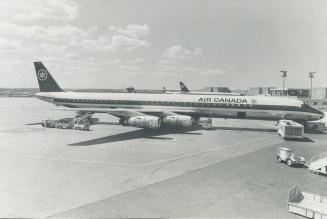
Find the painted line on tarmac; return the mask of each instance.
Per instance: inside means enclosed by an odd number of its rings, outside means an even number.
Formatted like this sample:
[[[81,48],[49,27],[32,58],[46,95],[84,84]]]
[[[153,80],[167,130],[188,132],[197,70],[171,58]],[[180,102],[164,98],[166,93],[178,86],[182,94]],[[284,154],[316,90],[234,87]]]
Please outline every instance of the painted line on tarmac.
[[[155,165],[161,163],[178,160],[185,159],[208,153],[217,151],[232,147],[248,143],[264,139],[267,139],[275,137],[276,136],[270,136],[266,137],[262,137],[245,141],[234,143],[229,145],[221,146],[223,147],[214,148],[203,151],[193,153],[180,156],[156,161],[144,164],[142,164],[142,166],[146,166]]]
[[[185,159],[197,156],[208,153],[217,151],[236,146],[260,140],[267,139],[275,137],[276,136],[270,136],[266,137],[262,137],[253,139],[246,141],[239,142],[228,145],[223,146],[221,147],[217,147],[210,149],[202,151],[174,157],[166,159],[159,160],[147,163],[141,164],[134,164],[126,163],[114,162],[100,161],[96,161],[81,159],[64,158],[52,157],[43,156],[29,155],[16,155],[5,153],[0,153],[0,156],[5,157],[25,158],[26,159],[37,159],[53,161],[77,162],[80,163],[98,164],[105,165],[121,166],[132,167],[143,167],[155,165],[162,163],[184,159]]]
[[[26,158],[24,159],[36,159],[54,161],[59,161],[74,162],[83,163],[98,164],[107,165],[126,166],[134,167],[137,166],[143,166],[141,165],[137,165],[125,163],[112,162],[100,161],[96,161],[81,159],[63,158],[50,157],[44,156],[26,155],[16,155],[4,153],[0,153],[0,156],[5,157]]]

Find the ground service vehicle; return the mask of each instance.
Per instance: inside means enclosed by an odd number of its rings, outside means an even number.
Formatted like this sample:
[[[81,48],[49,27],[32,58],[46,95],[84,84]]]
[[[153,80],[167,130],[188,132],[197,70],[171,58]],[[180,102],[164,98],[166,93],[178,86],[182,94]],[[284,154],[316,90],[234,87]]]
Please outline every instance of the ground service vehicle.
[[[310,121],[306,122],[306,131],[322,132],[325,128],[325,123],[323,121],[317,120],[319,121]]]
[[[294,121],[290,120],[279,120],[277,126],[277,131],[280,136],[285,139],[298,139],[303,138],[304,128],[304,126]]]
[[[281,163],[281,162],[285,162],[288,166],[303,166],[305,163],[305,159],[304,157],[300,157],[296,155],[292,149],[286,148],[279,148],[277,152],[277,161]]]
[[[294,186],[289,190],[288,195],[288,210],[289,212],[304,216],[304,217],[318,219],[327,219],[327,197],[319,194],[301,191],[298,187],[299,186]]]
[[[73,119],[71,118],[66,118],[58,120],[57,120],[56,124],[56,128],[67,129],[72,129],[74,125],[73,123]]]
[[[327,152],[324,152],[324,153],[317,155],[311,158],[311,162],[309,166],[309,170],[313,173],[319,174],[327,176]]]
[[[42,127],[51,128],[55,128],[56,126],[56,120],[43,119],[40,124],[41,124]]]
[[[69,129],[85,130],[89,130],[90,128],[91,122],[96,122],[96,118],[93,119],[95,119],[94,121],[92,120],[89,121],[89,119],[78,121],[76,121],[72,118],[63,118],[65,119],[53,120],[47,119],[43,119],[41,122],[42,127],[50,128]]]
[[[89,130],[90,126],[90,123],[87,121],[82,121],[84,122],[74,123],[74,129],[81,130]]]

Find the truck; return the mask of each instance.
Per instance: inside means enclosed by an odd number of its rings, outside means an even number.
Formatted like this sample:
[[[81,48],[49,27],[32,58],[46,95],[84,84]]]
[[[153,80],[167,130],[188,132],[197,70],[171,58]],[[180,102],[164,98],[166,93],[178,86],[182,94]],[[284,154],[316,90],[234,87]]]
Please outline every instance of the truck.
[[[281,163],[283,162],[287,164],[289,166],[304,166],[306,161],[304,157],[297,156],[292,149],[288,148],[279,148],[277,152],[277,162]]]
[[[297,185],[291,188],[288,192],[288,198],[287,202],[288,210],[291,213],[297,214],[308,218],[321,219],[327,219],[327,196],[323,196],[319,194],[315,193],[301,191]]]
[[[72,129],[74,125],[73,123],[73,119],[71,118],[62,118],[64,119],[60,119],[55,122],[56,124],[55,128],[66,129]]]
[[[277,124],[277,132],[282,138],[287,139],[302,139],[303,137],[304,130],[304,126],[294,121],[290,120],[279,120]]]
[[[87,130],[89,130],[91,124],[90,121],[92,122],[96,122],[98,120],[91,120],[89,121],[88,119],[77,121],[72,118],[62,118],[64,119],[55,120],[47,119],[43,119],[40,123],[42,127],[49,128],[68,129]]]

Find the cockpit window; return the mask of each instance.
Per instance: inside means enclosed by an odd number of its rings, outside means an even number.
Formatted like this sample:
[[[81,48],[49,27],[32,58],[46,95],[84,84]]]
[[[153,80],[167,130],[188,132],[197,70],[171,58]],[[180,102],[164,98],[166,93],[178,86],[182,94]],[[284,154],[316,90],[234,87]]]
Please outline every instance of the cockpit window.
[[[302,108],[309,108],[309,104],[305,102],[302,104]]]

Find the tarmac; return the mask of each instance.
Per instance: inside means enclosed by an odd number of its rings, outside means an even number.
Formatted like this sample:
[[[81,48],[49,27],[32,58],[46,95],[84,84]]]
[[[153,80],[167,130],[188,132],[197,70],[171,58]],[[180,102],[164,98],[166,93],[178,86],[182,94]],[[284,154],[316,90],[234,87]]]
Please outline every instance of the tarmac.
[[[0,217],[104,218],[125,217],[169,217],[278,218],[301,218],[287,211],[287,190],[296,184],[303,190],[326,195],[326,177],[313,174],[305,168],[292,168],[276,162],[276,152],[279,147],[288,147],[294,149],[296,153],[308,159],[327,150],[327,134],[305,134],[304,140],[292,141],[285,141],[278,136],[273,121],[235,120],[213,119],[213,130],[205,130],[198,127],[190,129],[178,129],[150,131],[117,125],[117,118],[104,114],[96,114],[102,123],[91,127],[92,131],[85,131],[42,128],[40,125],[25,125],[32,123],[36,123],[45,118],[55,119],[74,116],[72,112],[49,110],[55,106],[33,98],[0,98],[0,213]]]

